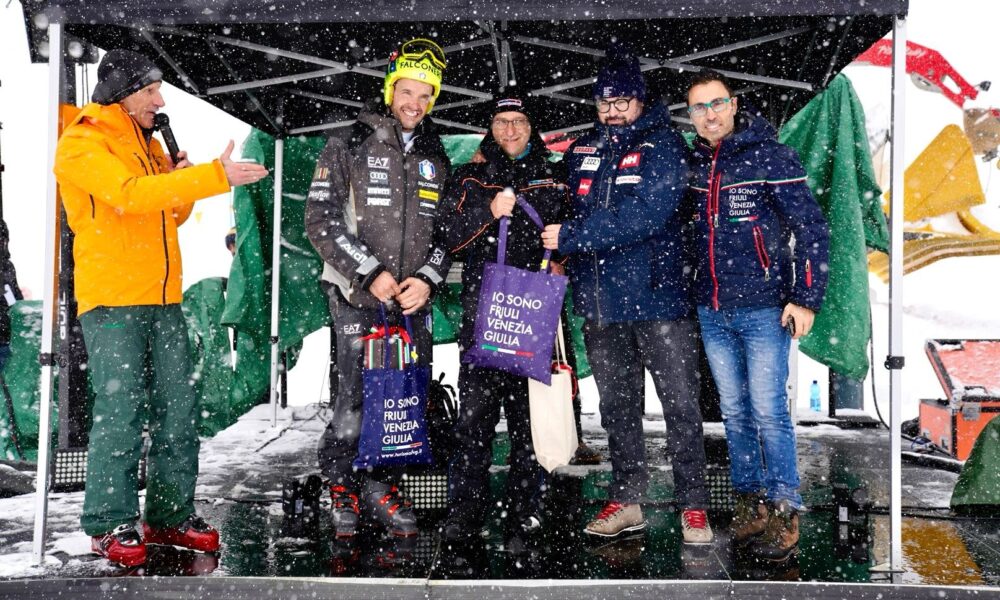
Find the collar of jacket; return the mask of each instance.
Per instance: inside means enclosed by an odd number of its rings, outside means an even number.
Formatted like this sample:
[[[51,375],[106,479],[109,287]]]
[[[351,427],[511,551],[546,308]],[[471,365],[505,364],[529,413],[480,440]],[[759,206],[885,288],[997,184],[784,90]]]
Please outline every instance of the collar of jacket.
[[[132,136],[138,141],[144,152],[148,153],[152,132],[141,127],[128,113],[121,104],[117,103],[107,105],[91,102],[84,106],[71,122],[64,126],[63,131],[76,124],[86,120],[94,126],[103,129],[114,131],[127,136]]]
[[[611,148],[616,150],[630,145],[633,140],[646,134],[652,130],[664,127],[669,127],[670,123],[669,115],[662,103],[656,102],[649,105],[645,105],[642,113],[634,123],[624,126],[609,126],[602,124],[599,120],[595,121],[595,130],[600,133],[600,138]]]
[[[768,141],[776,141],[777,137],[776,131],[770,123],[753,108],[747,109],[741,106],[737,114],[733,133],[722,140],[723,147],[720,153],[729,154],[740,152],[746,148],[755,146]],[[714,152],[714,148],[703,138],[699,136],[695,138],[695,148],[703,154],[707,152],[710,157]]]
[[[368,102],[361,110],[358,115],[357,120],[375,131],[393,132],[394,135],[387,136],[385,141],[402,153],[402,131],[400,122],[393,116],[384,102],[376,99]],[[426,114],[418,124],[414,131],[416,137],[415,146],[420,143],[421,138],[439,134],[439,128]]]

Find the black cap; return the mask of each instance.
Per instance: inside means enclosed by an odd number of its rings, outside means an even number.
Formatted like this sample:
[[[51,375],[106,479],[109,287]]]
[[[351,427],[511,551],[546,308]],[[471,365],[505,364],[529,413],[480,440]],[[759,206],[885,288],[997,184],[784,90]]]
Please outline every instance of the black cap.
[[[115,49],[106,53],[98,68],[98,82],[92,94],[92,101],[105,105],[109,105],[119,102],[130,95],[155,82],[162,80],[163,73],[149,58],[137,52],[121,49]]]

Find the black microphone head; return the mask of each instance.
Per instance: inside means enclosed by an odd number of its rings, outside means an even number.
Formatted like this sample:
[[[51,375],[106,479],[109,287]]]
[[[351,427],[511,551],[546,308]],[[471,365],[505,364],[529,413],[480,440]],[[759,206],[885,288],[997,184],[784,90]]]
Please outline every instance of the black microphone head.
[[[169,118],[167,114],[163,113],[156,113],[154,116],[154,129],[158,130],[164,127],[169,127]]]

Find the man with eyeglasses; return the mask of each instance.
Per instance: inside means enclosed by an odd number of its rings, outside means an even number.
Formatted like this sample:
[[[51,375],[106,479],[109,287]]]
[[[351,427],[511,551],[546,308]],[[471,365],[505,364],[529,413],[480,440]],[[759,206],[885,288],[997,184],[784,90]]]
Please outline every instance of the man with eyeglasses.
[[[570,190],[574,195],[574,216],[560,225],[547,225],[542,236],[546,247],[568,255],[575,310],[586,319],[584,332],[589,358],[599,393],[602,425],[608,433],[612,475],[607,504],[585,528],[585,533],[602,539],[627,537],[647,527],[639,502],[649,483],[643,432],[644,368],[649,369],[664,412],[667,452],[670,457],[684,543],[709,544],[713,537],[705,512],[708,502],[698,376],[698,334],[685,271],[681,216],[677,209],[687,189],[684,141],[670,126],[668,113],[660,102],[644,105],[646,89],[637,59],[619,47],[611,47],[592,90],[598,113],[594,131],[579,138],[565,154]]]
[[[460,352],[464,353],[472,344],[484,266],[496,260],[501,218],[509,218],[505,264],[536,272],[545,254],[536,225],[516,201],[516,196],[523,196],[544,223],[558,223],[568,214],[570,197],[564,182],[561,165],[550,161],[550,153],[540,135],[540,114],[527,97],[503,97],[491,103],[488,131],[479,147],[485,162],[465,164],[457,170],[442,205],[442,225],[450,252],[463,260],[462,293],[463,318],[459,337]],[[491,505],[489,469],[492,462],[492,444],[503,406],[510,440],[510,466],[505,495],[499,500],[505,505],[503,528],[507,551],[521,551],[531,544],[541,525],[540,507],[544,474],[533,453],[528,404],[528,379],[493,369],[461,364],[458,380],[462,403],[454,430],[454,452],[449,468],[449,511],[441,530],[443,541],[450,544],[477,539]]]
[[[794,150],[778,142],[774,130],[763,117],[739,105],[728,82],[719,73],[705,72],[693,76],[688,91],[688,111],[698,134],[690,156],[691,175],[688,214],[693,215],[693,241],[696,260],[695,293],[704,346],[719,392],[731,463],[731,475],[736,498],[736,515],[729,529],[737,546],[749,546],[760,559],[783,561],[798,550],[798,512],[801,507],[794,426],[789,415],[786,391],[790,342],[809,333],[823,299],[827,277],[828,230],[826,222],[806,183],[806,175]]]
[[[427,117],[440,91],[445,62],[443,50],[431,40],[415,39],[405,43],[389,58],[382,101],[368,102],[360,112],[354,126],[330,137],[318,160],[306,204],[305,225],[309,239],[325,262],[322,276],[336,330],[336,357],[340,383],[331,419],[320,441],[318,453],[322,474],[329,479],[335,537],[346,540],[355,537],[360,517],[373,521],[395,536],[408,537],[418,534],[416,517],[409,503],[400,497],[397,485],[403,474],[403,468],[379,468],[361,472],[355,470],[362,415],[362,337],[381,324],[380,305],[385,309],[390,325],[403,325],[404,315],[411,315],[413,342],[420,363],[429,365],[432,355],[430,297],[443,282],[451,263],[447,249],[434,243],[435,220],[450,165],[435,126]]]

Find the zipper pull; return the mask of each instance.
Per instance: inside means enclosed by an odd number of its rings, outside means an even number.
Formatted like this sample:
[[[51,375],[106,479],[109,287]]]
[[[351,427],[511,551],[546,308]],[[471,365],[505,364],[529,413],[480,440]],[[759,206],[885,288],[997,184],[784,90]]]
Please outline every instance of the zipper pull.
[[[716,212],[713,216],[713,226],[714,228],[718,228],[719,224],[719,216]]]
[[[766,268],[764,268],[764,278],[765,282],[768,281],[770,281],[770,273],[768,269]]]

